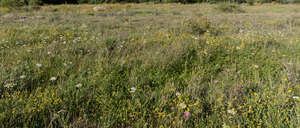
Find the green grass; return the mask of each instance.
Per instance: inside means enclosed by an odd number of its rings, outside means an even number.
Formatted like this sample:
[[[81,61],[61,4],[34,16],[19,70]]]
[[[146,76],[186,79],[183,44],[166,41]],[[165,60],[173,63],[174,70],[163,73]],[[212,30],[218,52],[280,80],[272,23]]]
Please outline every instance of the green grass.
[[[6,8],[0,8],[0,122],[0,127],[299,127],[299,120],[300,72],[300,5],[278,5],[268,4],[251,6],[241,5],[242,12],[223,12],[218,9],[218,5],[200,4],[102,4],[108,10],[100,12],[93,12],[93,5],[73,5],[45,6],[33,9],[29,7],[17,10]]]

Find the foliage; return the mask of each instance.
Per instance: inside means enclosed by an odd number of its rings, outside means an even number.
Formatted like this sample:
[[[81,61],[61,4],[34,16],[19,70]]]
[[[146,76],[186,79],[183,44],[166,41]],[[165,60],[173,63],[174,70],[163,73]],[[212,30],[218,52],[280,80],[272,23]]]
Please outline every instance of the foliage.
[[[95,12],[91,9],[94,5],[74,5],[44,6],[38,11],[28,11],[18,10],[1,15],[0,46],[0,127],[152,127],[297,127],[299,123],[300,59],[300,34],[299,24],[285,24],[293,21],[286,15],[298,8],[294,5],[282,5],[270,6],[275,10],[281,10],[273,16],[269,12],[261,13],[265,9],[264,5],[248,7],[258,12],[245,10],[253,17],[245,15],[222,13],[215,10],[215,5],[202,4],[196,5],[168,4],[106,4],[107,11]],[[233,17],[226,18],[229,14]]]
[[[222,4],[218,4],[217,9],[221,11],[221,12],[234,13],[240,13],[245,12],[239,5],[235,4],[221,3]]]
[[[112,3],[141,3],[146,2],[165,3],[185,3],[183,4],[192,3],[225,3],[223,2],[230,3],[249,3],[247,4],[252,5],[255,3],[268,3],[275,2],[284,4],[289,3],[299,3],[299,0],[274,0],[276,1],[268,0],[224,0],[199,0],[0,0],[0,6],[5,7],[17,7],[31,5],[39,5],[58,4],[93,4]],[[226,6],[229,8],[233,8],[228,6],[234,4],[230,4]]]

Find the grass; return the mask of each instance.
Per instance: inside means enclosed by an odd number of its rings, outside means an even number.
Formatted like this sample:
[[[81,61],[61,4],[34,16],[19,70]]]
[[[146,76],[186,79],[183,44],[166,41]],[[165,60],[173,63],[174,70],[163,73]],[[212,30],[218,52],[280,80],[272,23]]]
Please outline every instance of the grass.
[[[102,4],[108,10],[100,12],[93,12],[94,5],[71,5],[45,6],[33,9],[29,7],[13,10],[6,8],[0,8],[0,96],[0,127],[299,127],[300,49],[300,12],[299,5],[281,5],[267,4],[251,6],[242,5],[243,13],[237,12],[223,12],[218,9],[218,5],[202,4],[146,4]]]

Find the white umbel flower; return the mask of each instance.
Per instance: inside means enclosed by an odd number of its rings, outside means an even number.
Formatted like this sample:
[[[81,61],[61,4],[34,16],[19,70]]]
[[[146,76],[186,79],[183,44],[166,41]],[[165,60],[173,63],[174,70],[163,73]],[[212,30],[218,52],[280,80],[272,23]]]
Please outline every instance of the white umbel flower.
[[[183,109],[187,107],[187,105],[183,103],[179,103],[181,104],[177,105]]]
[[[26,75],[22,75],[21,74],[20,79],[22,79],[26,78]]]
[[[227,110],[227,113],[235,115],[233,114],[235,114],[237,113],[233,110]]]
[[[51,76],[50,81],[54,81],[57,80],[57,77],[52,77]]]
[[[138,89],[134,87],[132,87],[131,89],[130,87],[130,92],[133,93]]]
[[[10,83],[7,84],[3,86],[6,88],[13,88],[15,85],[16,84]]]
[[[81,88],[82,86],[82,84],[80,83],[74,86],[78,87],[76,88]]]
[[[35,65],[38,67],[42,67],[42,64],[38,63]]]

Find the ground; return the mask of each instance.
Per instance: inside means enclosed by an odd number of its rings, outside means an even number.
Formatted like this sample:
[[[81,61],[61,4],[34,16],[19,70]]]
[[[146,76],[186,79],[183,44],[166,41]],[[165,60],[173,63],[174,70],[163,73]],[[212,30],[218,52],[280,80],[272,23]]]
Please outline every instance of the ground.
[[[113,4],[91,5],[62,5],[35,7],[25,7],[16,9],[0,8],[0,121],[1,127],[208,127],[299,127],[300,65],[300,5],[290,4],[235,5],[229,8],[228,4],[161,4],[145,3],[143,4]],[[93,11],[94,6],[105,7],[106,11]]]

